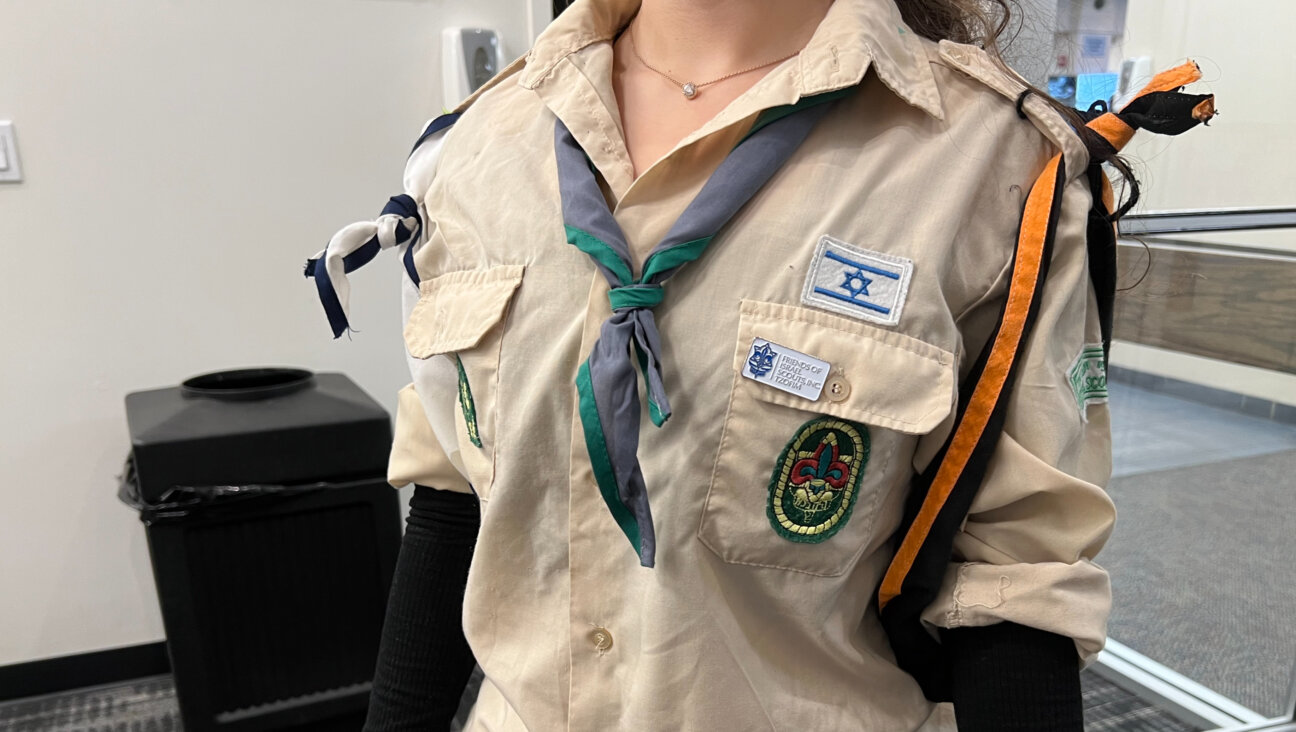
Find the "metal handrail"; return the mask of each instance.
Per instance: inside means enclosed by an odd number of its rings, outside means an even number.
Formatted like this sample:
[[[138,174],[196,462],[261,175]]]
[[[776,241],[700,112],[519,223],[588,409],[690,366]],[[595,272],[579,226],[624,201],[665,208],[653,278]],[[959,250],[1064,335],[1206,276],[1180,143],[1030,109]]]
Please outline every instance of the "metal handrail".
[[[1290,228],[1296,228],[1296,208],[1286,207],[1269,208],[1245,208],[1152,212],[1127,215],[1120,220],[1119,229],[1121,235],[1151,235]]]

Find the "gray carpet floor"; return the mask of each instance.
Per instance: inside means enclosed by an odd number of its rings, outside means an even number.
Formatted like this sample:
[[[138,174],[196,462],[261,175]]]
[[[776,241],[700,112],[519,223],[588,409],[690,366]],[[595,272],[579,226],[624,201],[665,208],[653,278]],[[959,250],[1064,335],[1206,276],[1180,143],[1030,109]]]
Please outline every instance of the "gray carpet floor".
[[[1292,582],[1296,555],[1296,450],[1116,479],[1109,488],[1119,512],[1117,528],[1099,560],[1111,571],[1115,603],[1109,626],[1110,637],[1262,714],[1275,717],[1284,711],[1296,656],[1296,582]]]
[[[1259,456],[1296,449],[1296,425],[1279,423],[1231,410],[1205,405],[1170,395],[1114,381],[1110,386],[1111,398],[1114,478]]]
[[[0,732],[178,732],[182,729],[173,684],[168,675],[131,682],[0,704]],[[1187,725],[1154,708],[1118,686],[1087,671],[1082,677],[1087,732],[1200,732],[1199,728]]]
[[[172,679],[170,674],[122,683],[15,701],[0,704],[0,730],[7,732],[178,732],[182,727]]]
[[[1176,719],[1108,680],[1090,672],[1083,672],[1081,678],[1085,720],[1085,732],[1201,732],[1201,728],[1187,724]]]
[[[1108,634],[1120,642],[1263,715],[1276,716],[1285,712],[1296,653],[1296,428],[1188,402],[1121,384],[1111,385],[1116,474],[1109,489],[1119,511],[1115,532],[1098,560],[1111,571],[1115,601]]]

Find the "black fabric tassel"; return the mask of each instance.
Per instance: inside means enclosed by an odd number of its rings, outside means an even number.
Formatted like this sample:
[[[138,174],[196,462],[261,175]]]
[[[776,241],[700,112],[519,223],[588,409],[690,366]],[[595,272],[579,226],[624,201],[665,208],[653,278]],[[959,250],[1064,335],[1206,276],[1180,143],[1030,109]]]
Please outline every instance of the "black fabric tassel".
[[[1117,114],[1125,122],[1134,128],[1167,135],[1178,135],[1200,124],[1208,123],[1215,113],[1212,94],[1197,95],[1178,92],[1152,92],[1136,98]]]

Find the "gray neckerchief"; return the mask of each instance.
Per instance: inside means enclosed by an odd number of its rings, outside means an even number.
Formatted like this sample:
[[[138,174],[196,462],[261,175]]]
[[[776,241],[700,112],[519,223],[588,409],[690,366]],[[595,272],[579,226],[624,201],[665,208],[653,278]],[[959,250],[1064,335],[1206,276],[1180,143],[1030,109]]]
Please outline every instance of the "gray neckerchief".
[[[660,365],[661,343],[651,308],[663,300],[662,284],[685,264],[699,258],[715,235],[785,163],[829,108],[825,103],[850,93],[848,89],[805,98],[793,105],[768,109],[716,170],[660,243],[651,250],[640,277],[635,280],[628,245],[604,198],[587,156],[560,119],[555,125],[555,147],[564,221],[568,242],[589,254],[608,282],[613,314],[603,323],[600,335],[577,377],[582,426],[594,473],[604,500],[645,567],[655,566],[655,536],[644,478],[637,456],[640,420],[636,364],[646,377],[650,417],[659,428],[671,414]]]

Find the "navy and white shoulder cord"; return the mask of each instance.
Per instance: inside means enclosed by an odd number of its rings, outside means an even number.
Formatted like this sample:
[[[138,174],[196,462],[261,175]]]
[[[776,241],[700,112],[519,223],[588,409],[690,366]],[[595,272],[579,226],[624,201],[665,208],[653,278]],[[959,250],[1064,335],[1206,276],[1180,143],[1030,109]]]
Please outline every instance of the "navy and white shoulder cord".
[[[373,260],[381,251],[393,248],[403,248],[403,264],[411,281],[417,288],[419,279],[413,256],[422,239],[425,220],[421,202],[431,182],[445,135],[459,117],[459,112],[436,117],[426,127],[415,144],[407,161],[403,184],[404,192],[390,198],[376,219],[353,223],[339,230],[320,253],[306,262],[305,276],[314,280],[335,339],[351,329],[348,317],[349,289],[347,275]]]

